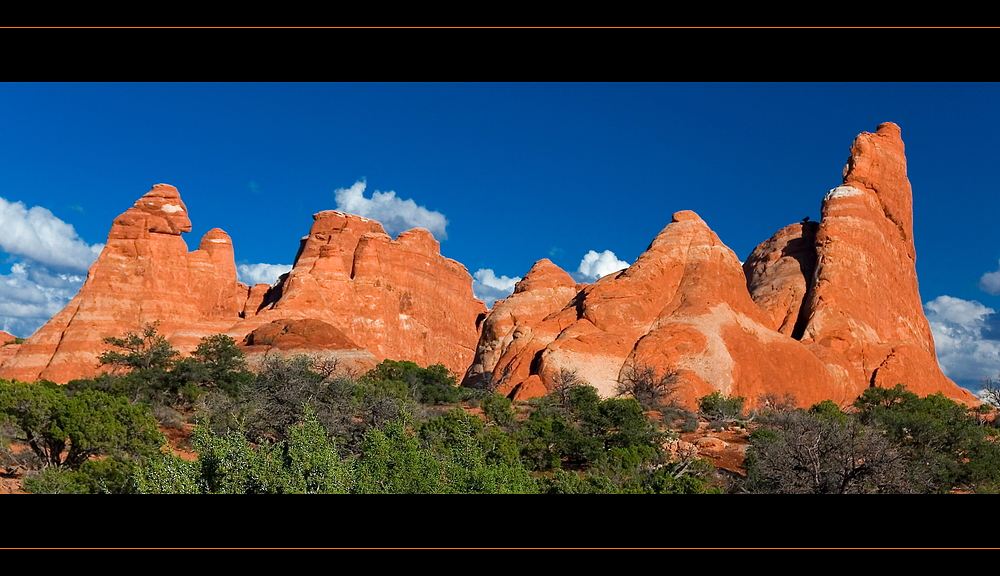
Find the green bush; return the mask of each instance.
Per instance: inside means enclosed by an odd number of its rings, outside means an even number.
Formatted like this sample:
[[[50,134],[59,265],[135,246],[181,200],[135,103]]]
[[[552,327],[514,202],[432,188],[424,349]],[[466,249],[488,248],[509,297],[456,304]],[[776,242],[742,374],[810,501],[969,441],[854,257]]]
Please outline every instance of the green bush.
[[[481,406],[488,421],[496,424],[502,427],[508,427],[513,425],[516,421],[516,419],[511,400],[499,394],[492,394],[482,399]]]
[[[707,419],[711,421],[733,422],[744,418],[744,409],[745,397],[727,397],[716,391],[711,394],[698,399],[699,412]]]

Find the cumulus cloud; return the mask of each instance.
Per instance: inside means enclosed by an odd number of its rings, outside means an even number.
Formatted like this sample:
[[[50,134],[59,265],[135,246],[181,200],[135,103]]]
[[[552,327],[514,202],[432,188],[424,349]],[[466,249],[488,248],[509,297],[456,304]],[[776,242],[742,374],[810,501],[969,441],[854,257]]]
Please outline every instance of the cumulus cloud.
[[[51,316],[60,311],[79,290],[86,278],[86,273],[103,248],[103,244],[89,245],[78,236],[73,226],[56,217],[47,209],[40,207],[27,208],[22,202],[12,202],[0,197],[0,251],[7,253],[6,262],[12,262],[9,275],[0,274],[0,328],[17,336],[28,336],[45,323]]]
[[[85,279],[85,275],[54,273],[33,261],[25,261],[12,264],[10,274],[4,275],[0,274],[0,329],[18,336],[27,336],[33,333],[52,316],[64,308],[69,301],[79,290]]]
[[[444,215],[417,205],[412,199],[403,200],[397,197],[394,191],[382,192],[375,190],[370,198],[365,198],[366,181],[359,181],[347,189],[341,188],[334,191],[338,210],[377,220],[381,222],[387,233],[394,236],[401,232],[418,227],[427,229],[439,240],[447,239],[446,228],[448,222]]]
[[[260,283],[274,285],[280,276],[292,270],[293,265],[257,263],[258,264],[237,264],[238,280],[249,286]]]
[[[939,364],[946,375],[967,388],[976,389],[983,378],[997,376],[1000,371],[1000,319],[995,310],[975,301],[968,301],[944,295],[926,303],[924,307],[934,338]]]
[[[629,263],[618,259],[611,250],[607,250],[601,253],[591,250],[585,255],[581,261],[577,271],[573,276],[578,281],[592,282],[612,273],[619,271],[628,267]]]
[[[494,303],[498,300],[505,298],[512,293],[516,284],[521,278],[519,277],[510,278],[506,276],[497,277],[492,269],[481,269],[473,274],[473,289],[475,297],[481,300],[486,304],[488,308],[492,308]]]
[[[54,216],[49,210],[37,206],[29,209],[21,202],[10,202],[0,196],[0,250],[10,254],[32,260],[47,268],[70,272],[85,273],[100,254],[104,244],[89,245],[79,238],[73,226]]]
[[[998,271],[986,273],[980,279],[978,283],[978,287],[985,292],[995,296],[1000,294],[1000,270]]]

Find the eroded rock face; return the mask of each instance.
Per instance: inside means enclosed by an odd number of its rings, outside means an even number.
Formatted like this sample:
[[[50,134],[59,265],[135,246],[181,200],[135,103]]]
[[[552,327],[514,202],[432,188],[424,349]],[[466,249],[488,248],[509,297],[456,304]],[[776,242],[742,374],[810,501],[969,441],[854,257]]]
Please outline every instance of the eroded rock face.
[[[224,331],[237,321],[246,299],[247,287],[237,282],[231,239],[223,230],[213,229],[204,236],[199,249],[189,253],[179,234],[191,231],[191,222],[177,189],[170,185],[158,184],[136,202],[134,206],[114,220],[106,245],[77,296],[24,343],[18,353],[0,367],[0,377],[29,381],[45,379],[63,383],[75,378],[90,377],[100,373],[97,358],[108,347],[101,341],[108,336],[119,336],[128,331],[140,331],[144,323],[160,321],[159,332],[181,351],[191,351],[202,337]]]
[[[462,265],[440,255],[439,244],[427,230],[415,229],[402,233],[393,241],[377,221],[333,210],[317,213],[309,235],[303,239],[293,269],[274,290],[281,296],[227,332],[238,338],[271,321],[290,319],[316,319],[334,326],[353,342],[379,359],[410,360],[422,365],[443,364],[457,374],[463,374],[472,361],[477,337],[477,318],[486,312],[484,304],[473,297],[471,277]]]
[[[9,359],[16,355],[21,345],[13,343],[16,337],[4,331],[0,331],[0,366]]]

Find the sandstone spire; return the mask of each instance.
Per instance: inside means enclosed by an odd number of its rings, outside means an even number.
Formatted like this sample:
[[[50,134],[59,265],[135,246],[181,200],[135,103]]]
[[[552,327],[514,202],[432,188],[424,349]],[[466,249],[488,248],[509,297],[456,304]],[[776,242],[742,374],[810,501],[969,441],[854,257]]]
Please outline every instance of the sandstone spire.
[[[237,282],[231,239],[219,228],[208,232],[202,240],[200,249],[189,253],[180,235],[192,229],[187,210],[175,186],[157,184],[128,210],[114,220],[104,249],[89,271],[87,279],[80,291],[65,308],[25,341],[17,355],[0,366],[0,377],[27,381],[47,379],[62,383],[71,379],[93,376],[100,372],[97,358],[106,348],[102,338],[139,330],[147,322],[161,322],[159,331],[181,350],[191,350],[201,337],[223,331],[238,320],[247,288]]]
[[[822,218],[816,236],[817,261],[811,294],[805,303],[809,315],[801,341],[829,365],[833,376],[853,394],[859,394],[868,386],[892,387],[901,383],[920,395],[942,391],[952,398],[970,401],[974,397],[946,378],[937,364],[932,333],[923,311],[917,280],[912,224],[912,192],[906,173],[906,162],[899,126],[884,122],[875,133],[862,133],[855,139],[844,173],[843,184],[828,192],[822,203]]]

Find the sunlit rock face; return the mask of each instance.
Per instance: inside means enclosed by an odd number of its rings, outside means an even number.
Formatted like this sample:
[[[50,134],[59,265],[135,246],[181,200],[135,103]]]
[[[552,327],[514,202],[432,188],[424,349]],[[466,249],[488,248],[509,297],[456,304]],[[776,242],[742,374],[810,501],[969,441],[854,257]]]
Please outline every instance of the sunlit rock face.
[[[104,250],[89,270],[87,279],[80,291],[67,306],[24,342],[17,354],[0,367],[0,377],[29,381],[45,379],[63,383],[75,378],[94,376],[101,371],[97,358],[108,347],[102,342],[106,336],[120,336],[128,331],[140,331],[144,323],[160,322],[159,331],[181,350],[190,351],[203,336],[222,332],[237,321],[247,295],[247,287],[237,281],[231,240],[223,230],[213,229],[205,235],[198,250],[189,252],[180,235],[192,229],[187,209],[175,187],[159,183],[136,202],[134,206],[114,220]]]
[[[679,211],[632,266],[585,287],[576,287],[567,276],[560,281],[534,282],[496,306],[485,322],[475,369],[491,371],[500,391],[521,398],[550,391],[568,371],[597,388],[604,397],[617,394],[616,385],[626,373],[652,368],[659,377],[670,375],[677,386],[676,400],[692,406],[697,397],[716,391],[753,398],[768,392],[795,393],[805,401],[820,401],[831,385],[823,364],[796,340],[768,327],[766,315],[751,299],[739,260],[693,211]],[[530,280],[544,268],[537,264],[522,281]]]
[[[884,122],[875,133],[862,133],[854,140],[841,185],[827,193],[822,205],[822,218],[816,233],[816,267],[811,280],[811,291],[804,303],[807,315],[801,342],[822,359],[847,396],[856,396],[869,386],[892,387],[901,383],[922,396],[940,391],[954,399],[974,403],[972,395],[944,376],[937,363],[931,330],[924,314],[918,289],[912,223],[912,192],[906,173],[906,164],[899,126]]]

